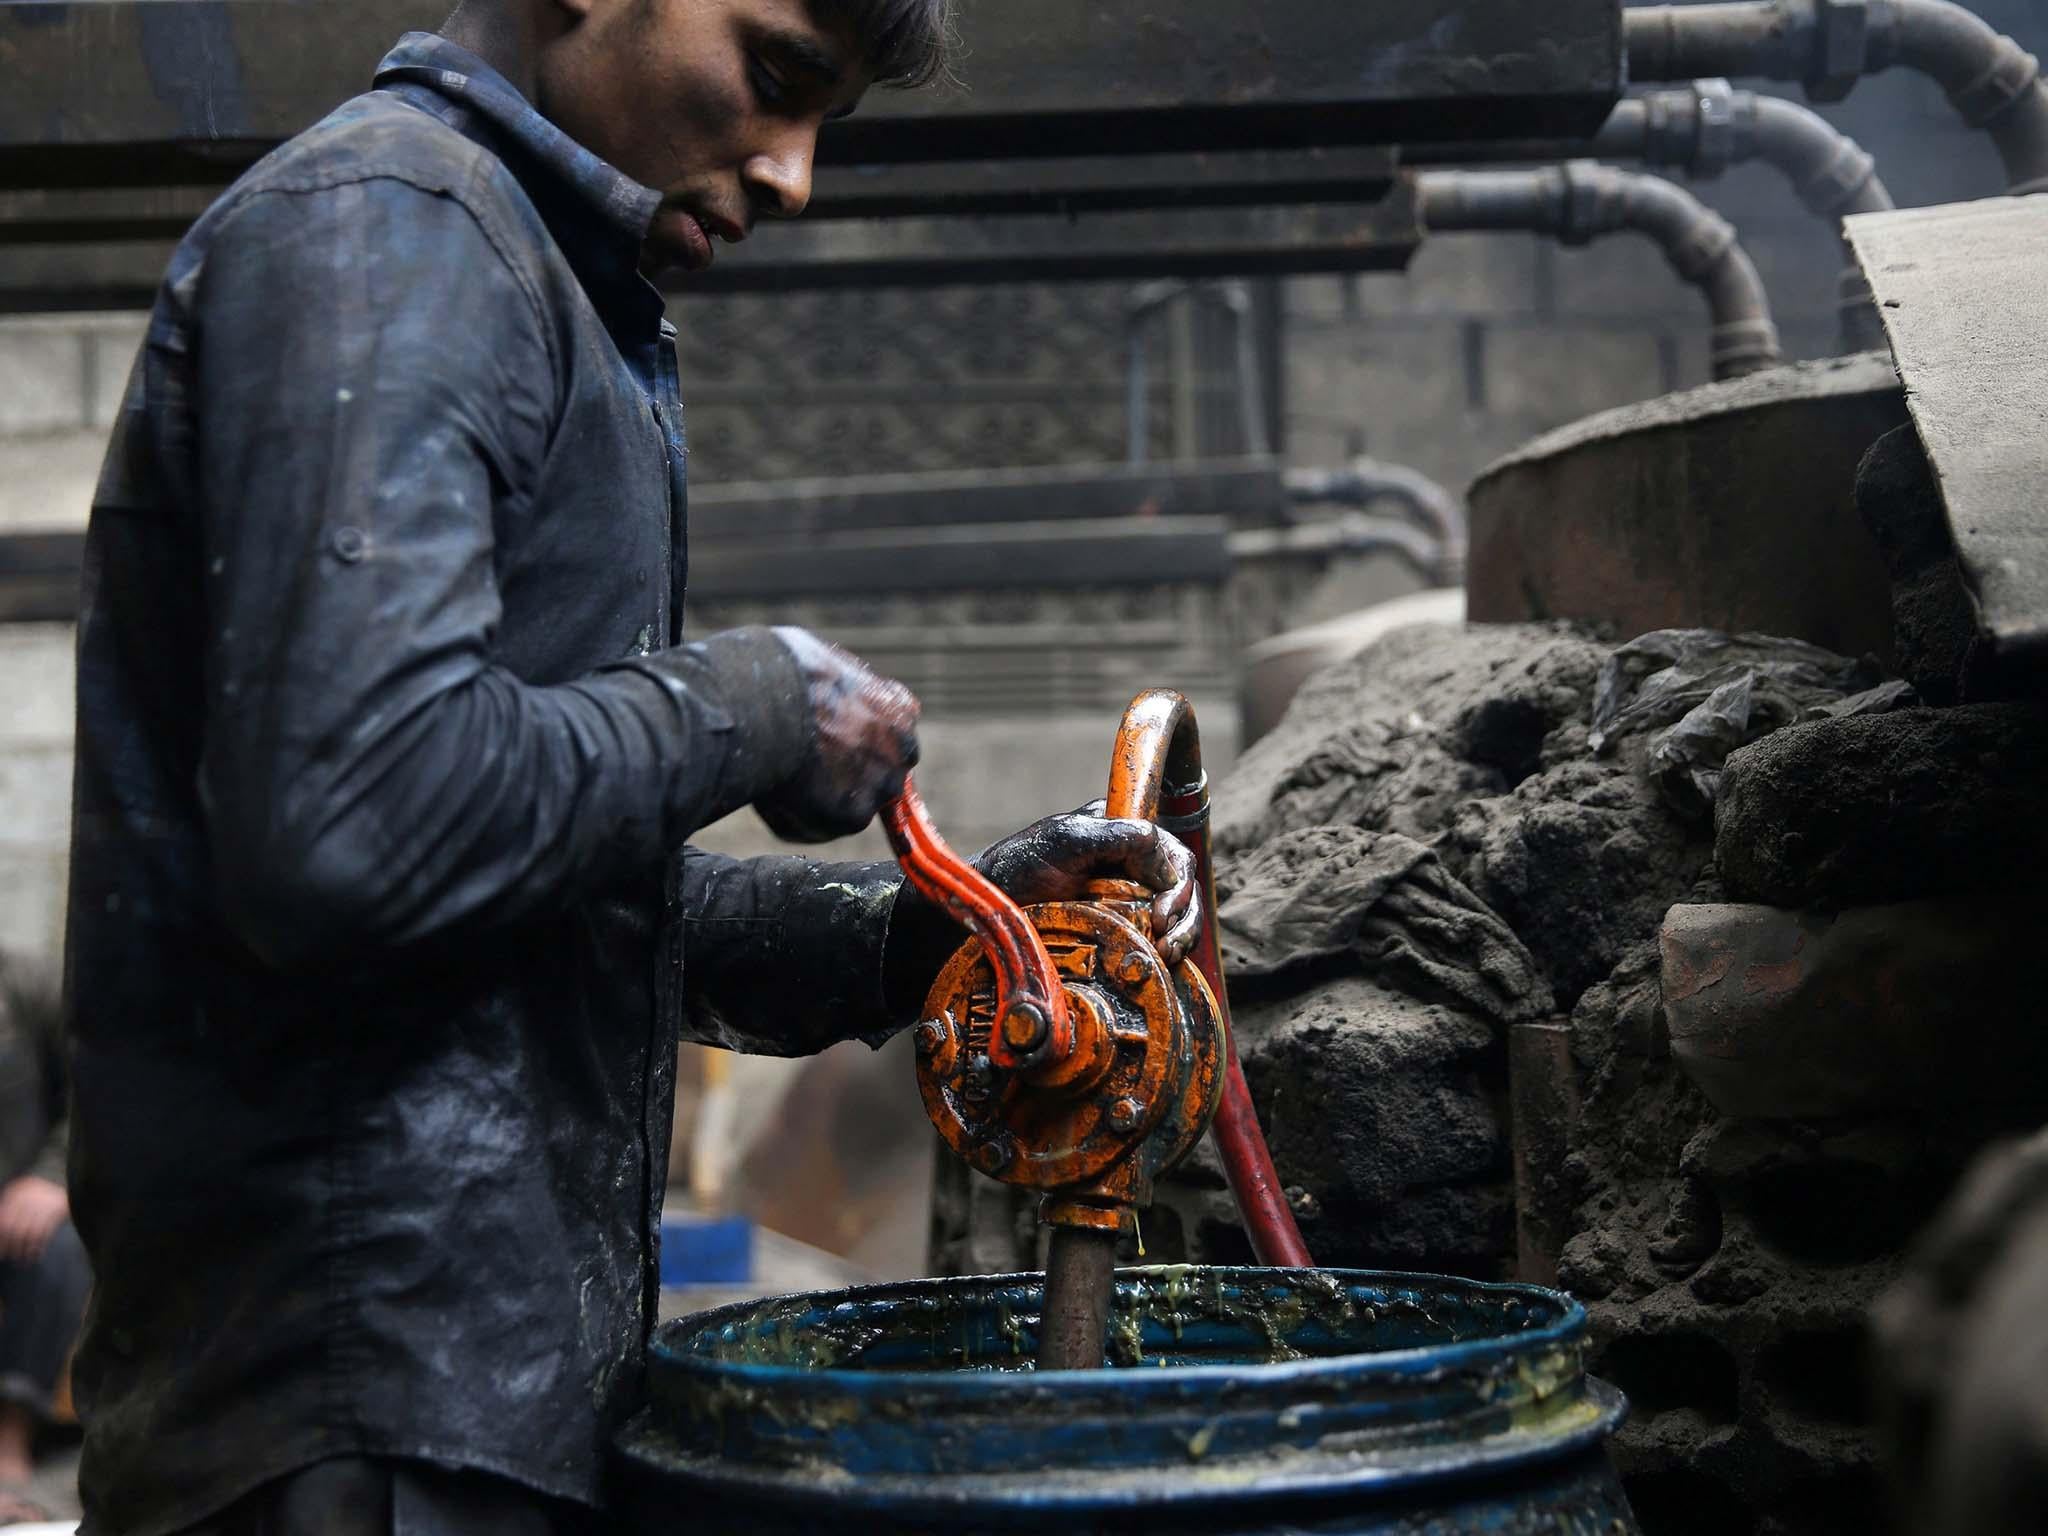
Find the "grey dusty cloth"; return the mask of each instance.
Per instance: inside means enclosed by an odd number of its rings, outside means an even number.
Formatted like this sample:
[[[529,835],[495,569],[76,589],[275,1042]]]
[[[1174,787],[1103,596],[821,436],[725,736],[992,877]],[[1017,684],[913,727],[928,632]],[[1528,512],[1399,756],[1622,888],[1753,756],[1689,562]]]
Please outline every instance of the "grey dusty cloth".
[[[1354,827],[1324,826],[1287,832],[1219,869],[1219,937],[1227,976],[1253,982],[1295,967],[1346,955],[1386,985],[1443,998],[1501,1024],[1549,1015],[1552,996],[1530,954],[1505,923],[1444,868],[1434,851],[1409,837]]]
[[[1648,769],[1670,806],[1695,820],[1709,815],[1718,795],[1722,769],[1729,753],[1790,723],[1836,715],[1878,713],[1918,702],[1909,684],[1885,679],[1875,660],[1846,658],[1804,641],[1761,635],[1731,635],[1709,630],[1664,630],[1643,635],[1614,651],[1602,669],[1595,695],[1589,749],[1600,755],[1631,734],[1649,735]]]

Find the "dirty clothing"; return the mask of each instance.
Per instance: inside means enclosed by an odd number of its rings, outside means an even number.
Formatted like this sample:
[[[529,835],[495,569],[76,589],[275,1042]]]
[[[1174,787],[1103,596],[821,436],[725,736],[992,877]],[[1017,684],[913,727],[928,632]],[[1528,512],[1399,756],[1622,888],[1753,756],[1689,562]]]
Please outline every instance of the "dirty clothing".
[[[151,1536],[202,1520],[265,1481],[333,1456],[391,1456],[498,1474],[560,1499],[597,1501],[604,1445],[633,1404],[658,1288],[657,1245],[678,1033],[786,1055],[888,1030],[880,952],[898,881],[884,868],[678,854],[689,832],[791,780],[813,747],[803,680],[789,651],[763,630],[681,645],[686,462],[672,331],[636,262],[657,198],[566,139],[481,61],[438,37],[408,34],[363,95],[257,165],[200,220],[172,258],[92,507],[82,604],[68,978],[74,1009],[73,1211],[100,1278],[75,1374],[87,1435],[81,1478],[87,1533]]]
[[[22,1407],[44,1424],[73,1422],[73,1395],[66,1374],[79,1332],[91,1284],[90,1265],[74,1226],[68,1221],[59,1225],[35,1259],[25,1262],[0,1259],[0,1401]]]
[[[551,1500],[510,1480],[408,1462],[346,1457],[321,1462],[267,1484],[178,1536],[599,1536],[608,1529],[602,1517],[582,1507]]]
[[[0,958],[0,1186],[26,1174],[65,1184],[68,1139],[66,1066],[55,1003],[38,996],[35,987]]]
[[[91,1280],[90,1267],[72,1224],[61,1223],[34,1261],[0,1260],[0,1402],[22,1406],[44,1422],[69,1421],[71,1395],[65,1373],[77,1338]],[[24,1176],[61,1184],[65,1183],[67,1078],[53,999],[47,1003],[0,962],[0,1189]]]

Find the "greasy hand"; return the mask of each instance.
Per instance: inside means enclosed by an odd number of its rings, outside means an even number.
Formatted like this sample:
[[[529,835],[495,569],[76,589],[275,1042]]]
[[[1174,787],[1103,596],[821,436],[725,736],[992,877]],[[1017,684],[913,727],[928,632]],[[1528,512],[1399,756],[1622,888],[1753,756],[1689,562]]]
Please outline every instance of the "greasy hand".
[[[855,656],[799,627],[776,627],[775,636],[792,652],[805,676],[816,725],[811,758],[793,781],[756,803],[757,811],[775,834],[789,841],[820,842],[855,833],[867,826],[883,804],[900,794],[908,771],[918,762],[917,726],[921,709],[914,695],[900,683],[879,676]]]
[[[24,1175],[8,1183],[0,1192],[0,1260],[23,1264],[33,1263],[40,1258],[52,1235],[69,1216],[68,1197],[64,1187],[38,1176]]]
[[[1099,804],[1075,813],[1049,817],[993,845],[974,861],[977,868],[1021,905],[1084,898],[1089,881],[1106,878],[1132,880],[1155,894],[1151,907],[1152,937],[1169,964],[1178,964],[1199,936],[1201,910],[1194,856],[1178,839],[1143,820],[1115,820],[1102,817]]]

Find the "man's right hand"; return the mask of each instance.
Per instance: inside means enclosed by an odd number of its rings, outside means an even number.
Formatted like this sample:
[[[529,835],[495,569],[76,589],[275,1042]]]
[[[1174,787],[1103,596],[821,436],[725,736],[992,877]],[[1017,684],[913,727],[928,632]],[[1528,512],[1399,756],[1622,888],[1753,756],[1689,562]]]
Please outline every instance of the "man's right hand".
[[[915,696],[900,683],[881,677],[855,656],[801,628],[777,627],[774,632],[795,658],[805,678],[815,725],[811,755],[793,780],[756,803],[756,809],[777,837],[814,844],[858,832],[868,825],[884,804],[901,793],[906,775],[918,760],[917,726],[921,709]]]

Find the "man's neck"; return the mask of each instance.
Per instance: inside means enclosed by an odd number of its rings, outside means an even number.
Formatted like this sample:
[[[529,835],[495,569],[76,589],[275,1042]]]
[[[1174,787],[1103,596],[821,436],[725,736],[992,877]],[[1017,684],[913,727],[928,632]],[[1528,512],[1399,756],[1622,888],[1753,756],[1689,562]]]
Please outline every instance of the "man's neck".
[[[441,30],[442,36],[472,52],[497,71],[530,102],[536,99],[537,61],[542,44],[536,6],[517,0],[461,0]]]

